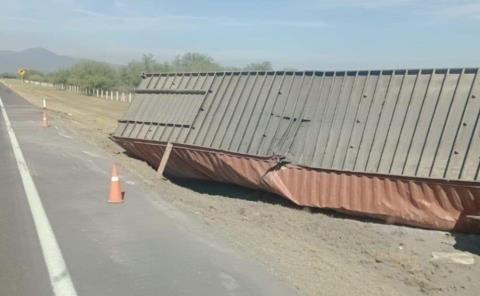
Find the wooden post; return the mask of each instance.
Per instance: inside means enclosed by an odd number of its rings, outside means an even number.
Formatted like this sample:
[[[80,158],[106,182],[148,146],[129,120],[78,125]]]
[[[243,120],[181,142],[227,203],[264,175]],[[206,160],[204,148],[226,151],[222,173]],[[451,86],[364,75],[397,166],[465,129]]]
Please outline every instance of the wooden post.
[[[168,161],[170,155],[173,147],[172,143],[168,142],[166,147],[161,160],[159,166],[157,170],[156,177],[159,178],[163,178],[163,174]]]

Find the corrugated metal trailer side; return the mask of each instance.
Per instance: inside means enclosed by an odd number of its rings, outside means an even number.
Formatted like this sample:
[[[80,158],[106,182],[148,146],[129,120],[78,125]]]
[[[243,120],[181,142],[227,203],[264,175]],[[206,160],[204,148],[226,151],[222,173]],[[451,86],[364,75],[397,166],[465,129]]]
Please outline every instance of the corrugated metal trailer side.
[[[259,156],[282,155],[291,163],[317,168],[446,179],[479,180],[480,158],[480,127],[478,123],[480,106],[480,80],[477,69],[442,69],[434,70],[357,71],[353,72],[278,72],[196,73],[147,75],[137,91],[136,98],[125,117],[121,120],[115,136],[179,143]]]
[[[480,214],[480,79],[477,68],[457,69],[388,70],[378,71],[348,71],[176,73],[146,74],[136,92],[136,97],[124,118],[120,120],[113,139],[131,153],[157,167],[166,143],[173,143],[172,159],[166,169],[167,173],[178,176],[228,182],[274,192],[300,205],[332,208],[340,211],[380,218],[387,221],[444,230],[480,231],[480,225],[467,216]]]

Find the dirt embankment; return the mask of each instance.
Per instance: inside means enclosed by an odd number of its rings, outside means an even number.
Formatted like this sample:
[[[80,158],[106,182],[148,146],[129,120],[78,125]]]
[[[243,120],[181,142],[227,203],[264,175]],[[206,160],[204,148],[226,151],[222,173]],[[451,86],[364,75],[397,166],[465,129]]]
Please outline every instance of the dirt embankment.
[[[214,232],[230,241],[235,247],[260,261],[274,273],[290,283],[304,295],[480,295],[480,236],[447,233],[357,220],[324,211],[298,208],[277,196],[228,185],[188,180],[161,181],[155,178],[155,171],[142,162],[128,157],[106,137],[115,129],[117,119],[125,112],[128,106],[124,103],[113,102],[8,80],[7,84],[18,93],[40,107],[44,97],[48,98],[48,108],[56,120],[62,120],[78,134],[113,156],[119,163],[144,180],[147,185],[155,188],[165,200],[195,215]]]

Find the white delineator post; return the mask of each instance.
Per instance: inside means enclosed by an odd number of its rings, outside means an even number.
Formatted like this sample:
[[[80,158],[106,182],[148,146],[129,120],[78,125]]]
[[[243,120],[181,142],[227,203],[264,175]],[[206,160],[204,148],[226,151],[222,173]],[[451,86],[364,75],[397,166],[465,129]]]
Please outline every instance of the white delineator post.
[[[47,106],[46,98],[43,99],[43,103],[42,106],[44,110],[45,108],[46,110]]]

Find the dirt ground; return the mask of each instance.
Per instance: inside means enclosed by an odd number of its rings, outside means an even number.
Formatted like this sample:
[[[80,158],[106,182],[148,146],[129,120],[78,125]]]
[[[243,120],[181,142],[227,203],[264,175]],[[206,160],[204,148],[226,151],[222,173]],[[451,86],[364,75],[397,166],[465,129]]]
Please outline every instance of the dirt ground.
[[[147,185],[156,189],[165,200],[194,215],[214,233],[225,238],[236,248],[259,261],[275,274],[297,288],[303,295],[480,295],[480,236],[476,235],[450,233],[384,224],[369,220],[361,220],[324,211],[297,207],[278,196],[229,185],[191,180],[159,180],[155,178],[155,171],[143,162],[128,157],[107,137],[116,128],[116,121],[126,110],[129,105],[60,91],[45,87],[25,84],[15,80],[4,80],[10,87],[39,107],[43,98],[47,97],[49,113],[57,120],[61,120],[74,131],[112,156],[124,167],[144,180]]]

